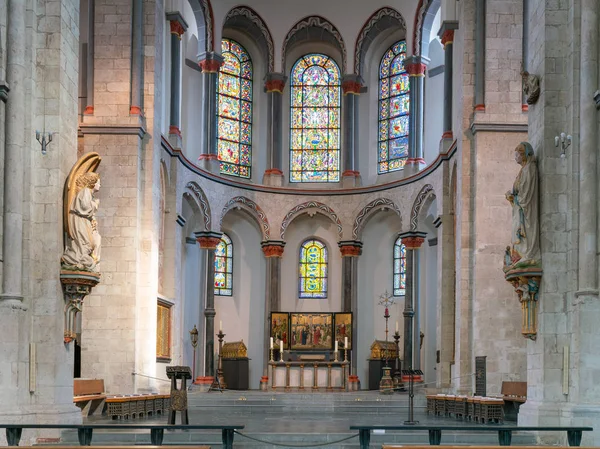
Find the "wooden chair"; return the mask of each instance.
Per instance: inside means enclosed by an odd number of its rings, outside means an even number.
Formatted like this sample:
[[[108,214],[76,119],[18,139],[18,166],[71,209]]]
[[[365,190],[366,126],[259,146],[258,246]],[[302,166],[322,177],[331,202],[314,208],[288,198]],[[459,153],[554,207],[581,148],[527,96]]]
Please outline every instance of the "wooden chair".
[[[526,402],[527,398],[527,382],[507,381],[503,381],[501,388],[501,397],[504,401],[505,404],[504,409],[505,419],[508,421],[517,421],[518,412],[521,404]]]
[[[106,398],[104,391],[104,379],[74,379],[74,396],[73,400],[74,404],[81,408],[83,416],[91,415],[98,409],[102,412]]]

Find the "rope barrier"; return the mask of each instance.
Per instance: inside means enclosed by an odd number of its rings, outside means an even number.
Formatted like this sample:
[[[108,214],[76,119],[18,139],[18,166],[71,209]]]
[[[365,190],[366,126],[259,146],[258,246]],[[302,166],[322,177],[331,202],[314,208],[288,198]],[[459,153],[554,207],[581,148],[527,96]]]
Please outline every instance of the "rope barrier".
[[[165,382],[169,382],[170,384],[170,380],[168,380],[151,376],[149,376],[144,374],[133,372],[132,371],[132,375],[135,376],[139,376],[148,378]]]
[[[352,435],[335,441],[322,443],[301,444],[285,443],[286,444],[272,442],[272,441],[263,440],[253,437],[244,434],[234,429],[234,433],[242,437],[258,442],[275,446],[286,447],[310,448],[315,447],[322,447],[330,445],[337,444],[357,437],[360,435],[357,433]]]

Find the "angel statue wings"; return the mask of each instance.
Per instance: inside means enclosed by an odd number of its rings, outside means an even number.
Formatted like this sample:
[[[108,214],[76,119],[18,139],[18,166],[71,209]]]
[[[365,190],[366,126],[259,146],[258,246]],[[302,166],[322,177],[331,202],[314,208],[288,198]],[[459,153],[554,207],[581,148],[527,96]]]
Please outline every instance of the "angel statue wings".
[[[99,272],[101,238],[97,228],[96,215],[99,205],[99,200],[93,196],[100,188],[100,178],[96,170],[101,161],[99,153],[88,153],[79,159],[70,172],[65,184],[63,221],[65,234],[65,249],[61,260],[63,269],[70,270],[88,271]]]

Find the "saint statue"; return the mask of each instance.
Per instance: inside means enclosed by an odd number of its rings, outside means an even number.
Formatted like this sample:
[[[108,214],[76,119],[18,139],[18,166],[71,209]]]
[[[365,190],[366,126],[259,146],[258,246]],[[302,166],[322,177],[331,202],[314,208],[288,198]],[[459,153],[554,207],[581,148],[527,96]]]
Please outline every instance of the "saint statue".
[[[527,142],[521,142],[515,150],[515,160],[522,167],[514,182],[512,190],[506,193],[506,199],[510,202],[512,209],[511,246],[507,248],[505,259],[505,266],[513,266],[517,263],[521,266],[533,266],[541,264],[539,218],[539,185],[537,164],[532,146]]]
[[[65,250],[61,260],[63,269],[99,272],[101,238],[97,228],[96,215],[99,205],[99,200],[93,196],[100,188],[100,176],[94,171],[100,163],[100,157],[95,153],[89,153],[81,158],[73,168],[67,180],[65,192],[65,211],[64,222],[66,237]]]

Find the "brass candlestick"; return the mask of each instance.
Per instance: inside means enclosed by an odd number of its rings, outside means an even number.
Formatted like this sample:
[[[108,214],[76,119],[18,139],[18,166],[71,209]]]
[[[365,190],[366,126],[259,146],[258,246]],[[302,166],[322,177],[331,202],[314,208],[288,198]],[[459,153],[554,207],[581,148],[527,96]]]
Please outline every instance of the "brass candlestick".
[[[339,349],[336,351],[334,351],[334,362],[339,362],[338,357],[338,355]]]
[[[219,343],[218,366],[217,371],[217,375],[221,390],[222,389],[226,389],[227,387],[223,374],[222,363],[222,347],[224,336],[227,335],[223,333],[220,329],[217,335]]]
[[[282,363],[284,362],[283,356],[283,352],[284,352],[281,348],[280,351],[280,358],[279,362]]]
[[[346,347],[344,347],[344,362],[348,362],[348,351]]]
[[[396,348],[395,369],[393,376],[394,388],[396,390],[400,389],[400,391],[404,391],[404,386],[401,380],[401,367],[399,353],[399,341],[401,337],[399,331],[396,331],[393,337],[395,341]]]
[[[273,355],[273,347],[271,347],[270,350],[270,362],[274,362]]]

